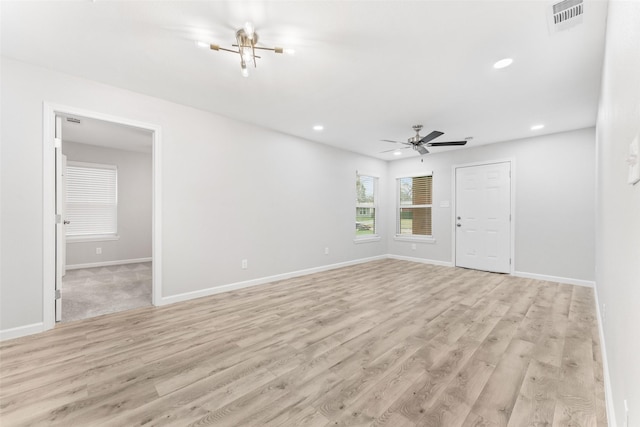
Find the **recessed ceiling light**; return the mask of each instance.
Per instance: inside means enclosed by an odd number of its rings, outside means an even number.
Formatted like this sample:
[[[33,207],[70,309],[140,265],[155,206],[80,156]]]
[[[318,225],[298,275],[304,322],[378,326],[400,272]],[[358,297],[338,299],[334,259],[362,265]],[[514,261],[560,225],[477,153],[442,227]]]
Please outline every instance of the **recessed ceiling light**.
[[[392,153],[396,156],[398,156],[402,154],[402,152],[401,151],[397,150]]]
[[[531,126],[531,130],[539,130],[545,127],[544,126],[543,124],[538,124],[536,125]]]
[[[322,125],[314,125],[313,128],[314,131],[322,131],[324,128],[324,126]]]
[[[513,63],[513,59],[511,58],[504,58],[494,63],[493,67],[496,69],[500,69],[505,68],[509,66]]]
[[[196,45],[201,48],[209,48],[210,46],[210,44],[203,41],[196,41]]]

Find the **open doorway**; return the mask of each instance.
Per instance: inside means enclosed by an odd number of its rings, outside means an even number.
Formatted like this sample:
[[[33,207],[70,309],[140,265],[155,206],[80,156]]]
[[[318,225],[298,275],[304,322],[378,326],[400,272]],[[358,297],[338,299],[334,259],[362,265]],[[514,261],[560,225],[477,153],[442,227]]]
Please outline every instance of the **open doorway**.
[[[160,128],[156,126],[68,107],[53,106],[44,103],[45,133],[44,181],[46,190],[44,196],[44,264],[43,315],[46,330],[52,328],[56,321],[72,321],[144,306],[157,305],[160,299],[160,229],[159,225],[160,189]]]
[[[152,305],[152,131],[76,115],[59,115],[61,131],[61,174],[63,227],[65,246],[61,254],[62,283],[60,291],[60,321],[64,323],[110,313]]]

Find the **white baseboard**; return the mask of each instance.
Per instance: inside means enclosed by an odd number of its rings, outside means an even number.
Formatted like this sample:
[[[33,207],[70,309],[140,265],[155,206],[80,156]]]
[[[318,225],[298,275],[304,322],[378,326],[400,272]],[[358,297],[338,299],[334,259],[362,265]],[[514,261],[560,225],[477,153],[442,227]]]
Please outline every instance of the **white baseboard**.
[[[600,344],[602,361],[603,363],[603,370],[605,394],[605,400],[608,424],[609,427],[617,427],[613,401],[611,384],[609,372],[607,354],[604,334],[602,318],[600,310],[600,305],[598,297],[597,286],[595,286],[594,289],[596,310]]]
[[[453,262],[435,260],[419,258],[403,256],[399,255],[392,254],[388,254],[386,258],[408,261],[435,265],[442,266],[453,267]]]
[[[554,276],[532,273],[514,271],[513,276],[533,279],[545,281],[561,283],[594,288],[596,282],[586,280],[569,278]]]
[[[162,306],[179,302],[212,295],[224,292],[265,284],[272,282],[311,274],[334,269],[389,258],[386,255],[377,256],[339,263],[322,266],[286,273],[229,284],[214,287],[180,294],[164,297],[162,297],[158,305]]]
[[[44,323],[37,323],[9,329],[4,330],[0,330],[0,341],[8,340],[34,334],[39,333],[44,331]]]
[[[101,267],[118,265],[138,263],[151,262],[153,258],[149,257],[147,258],[143,258],[122,260],[108,261],[99,262],[82,264],[68,265],[66,267],[67,270]]]

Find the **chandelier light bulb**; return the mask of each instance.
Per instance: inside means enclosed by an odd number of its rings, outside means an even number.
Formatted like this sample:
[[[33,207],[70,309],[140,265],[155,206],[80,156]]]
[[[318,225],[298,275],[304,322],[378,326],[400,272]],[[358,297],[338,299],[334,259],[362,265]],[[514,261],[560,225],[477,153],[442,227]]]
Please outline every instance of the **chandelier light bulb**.
[[[246,22],[244,25],[244,29],[247,36],[247,37],[252,39],[255,31],[253,24],[250,22]]]
[[[243,61],[248,62],[252,62],[253,60],[253,51],[251,47],[249,46],[245,46],[242,50],[242,55]]]

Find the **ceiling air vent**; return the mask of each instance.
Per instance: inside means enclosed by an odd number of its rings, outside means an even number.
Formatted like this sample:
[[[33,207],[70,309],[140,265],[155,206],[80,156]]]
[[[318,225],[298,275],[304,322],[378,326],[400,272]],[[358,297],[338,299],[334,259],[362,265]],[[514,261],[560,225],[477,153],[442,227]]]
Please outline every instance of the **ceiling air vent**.
[[[551,8],[549,11],[549,28],[551,33],[553,33],[569,29],[583,22],[584,5],[582,0],[565,0],[560,2],[552,4]]]
[[[76,123],[74,124],[79,124],[81,123],[80,119],[79,119],[72,117],[67,117],[66,120],[67,122]]]

